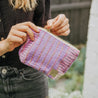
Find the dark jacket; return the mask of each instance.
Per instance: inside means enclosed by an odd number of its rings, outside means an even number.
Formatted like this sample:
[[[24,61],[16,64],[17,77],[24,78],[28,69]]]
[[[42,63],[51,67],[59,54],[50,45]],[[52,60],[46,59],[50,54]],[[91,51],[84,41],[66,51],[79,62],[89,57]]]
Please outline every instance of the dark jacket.
[[[30,21],[39,26],[43,26],[42,27],[46,24],[47,21],[50,17],[50,0],[37,0],[38,4],[35,10],[33,11],[24,12],[22,9],[14,10],[13,9],[10,5],[9,6],[8,0],[0,0],[0,38],[4,37],[5,38],[6,38],[10,30],[12,25],[14,25],[18,23],[29,21]],[[0,66],[11,66],[19,68],[21,68],[25,67],[25,65],[21,63],[19,59],[18,52],[20,47],[16,48],[14,51],[7,53],[0,57]]]

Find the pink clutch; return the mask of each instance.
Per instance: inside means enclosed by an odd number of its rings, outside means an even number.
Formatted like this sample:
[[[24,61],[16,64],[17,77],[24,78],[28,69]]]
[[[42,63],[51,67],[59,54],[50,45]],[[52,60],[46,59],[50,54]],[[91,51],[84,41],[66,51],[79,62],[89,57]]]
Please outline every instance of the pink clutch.
[[[28,36],[28,38],[26,43],[22,45],[22,46],[19,51],[19,55],[20,61],[26,65],[38,70],[45,73],[47,76],[53,79],[56,79],[65,74],[65,73],[70,67],[75,60],[79,54],[79,50],[75,48],[75,47],[68,43],[51,33],[44,29],[40,27],[39,26],[40,33],[38,33],[34,32],[35,38],[34,42],[33,40],[32,42]]]

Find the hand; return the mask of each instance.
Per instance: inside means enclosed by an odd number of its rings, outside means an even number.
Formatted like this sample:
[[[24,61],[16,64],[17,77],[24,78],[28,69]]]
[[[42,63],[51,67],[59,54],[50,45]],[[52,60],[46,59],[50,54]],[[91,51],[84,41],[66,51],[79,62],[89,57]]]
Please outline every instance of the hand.
[[[70,31],[69,26],[69,22],[68,18],[66,18],[64,14],[61,14],[56,17],[56,18],[48,20],[47,23],[48,24],[44,27],[47,29],[50,29],[53,34],[60,36],[65,36],[69,35]]]
[[[12,26],[10,31],[6,39],[5,40],[5,41],[8,51],[12,51],[17,47],[24,43],[25,42],[27,38],[27,33],[33,42],[34,39],[34,35],[32,30],[31,30],[32,28],[35,32],[39,33],[39,31],[37,27],[37,25],[36,27],[33,23],[29,22],[25,22],[17,24],[13,26]]]

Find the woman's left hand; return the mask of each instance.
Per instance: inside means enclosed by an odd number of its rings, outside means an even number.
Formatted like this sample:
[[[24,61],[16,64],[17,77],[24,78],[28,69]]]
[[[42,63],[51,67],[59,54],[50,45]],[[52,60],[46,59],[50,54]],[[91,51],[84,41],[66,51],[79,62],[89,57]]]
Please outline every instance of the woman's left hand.
[[[53,19],[51,19],[47,21],[47,25],[45,27],[46,29],[50,29],[52,33],[58,36],[65,36],[69,35],[70,31],[69,26],[69,22],[68,18],[65,18],[67,17],[63,14],[61,14],[59,15]]]

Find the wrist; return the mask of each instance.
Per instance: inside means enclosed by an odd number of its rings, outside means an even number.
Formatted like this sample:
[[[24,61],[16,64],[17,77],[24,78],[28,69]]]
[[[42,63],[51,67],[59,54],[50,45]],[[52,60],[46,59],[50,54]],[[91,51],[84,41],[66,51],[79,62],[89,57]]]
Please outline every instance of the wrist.
[[[6,39],[0,42],[0,56],[8,52],[9,51],[9,47],[8,49],[9,45],[6,40]]]

